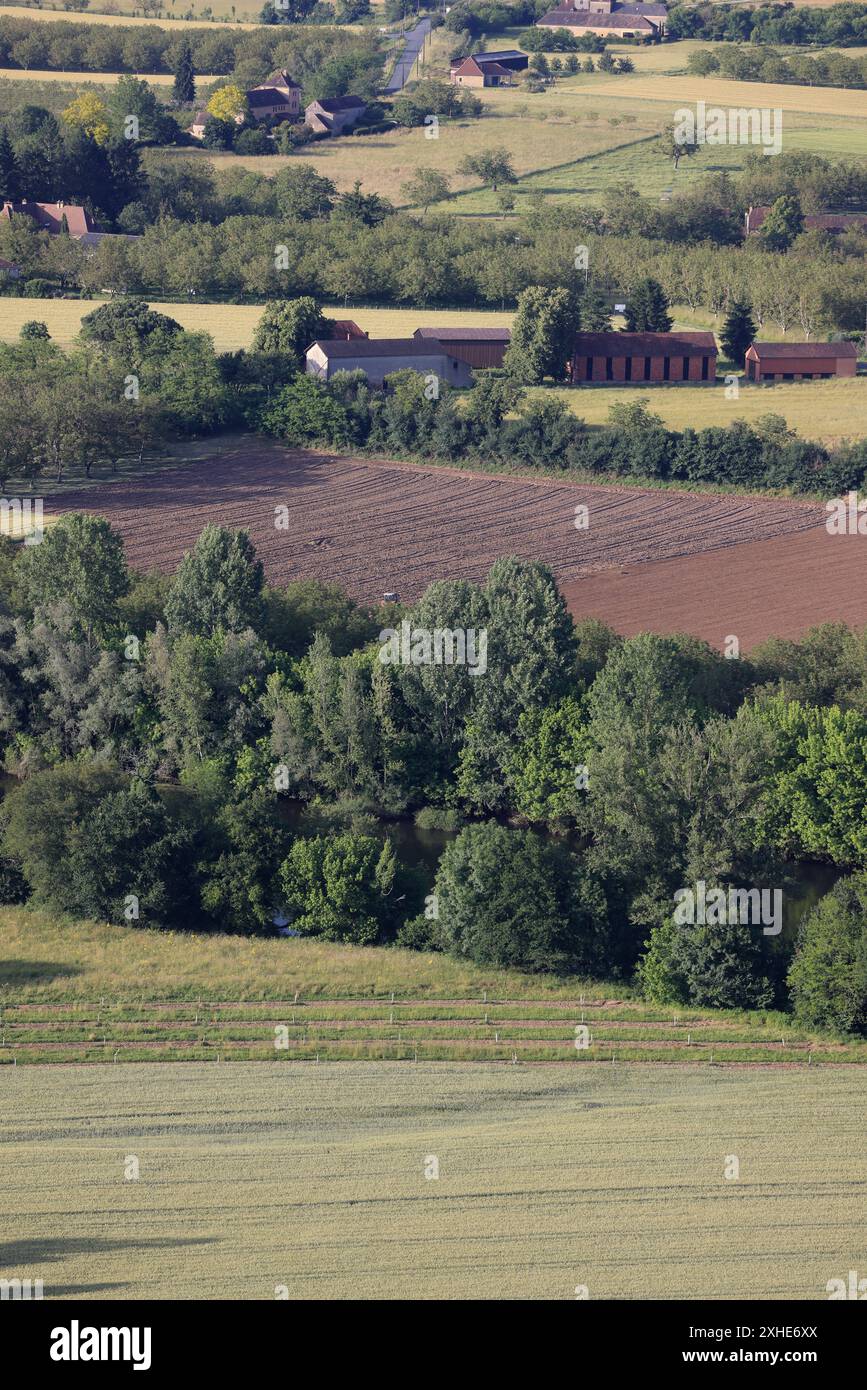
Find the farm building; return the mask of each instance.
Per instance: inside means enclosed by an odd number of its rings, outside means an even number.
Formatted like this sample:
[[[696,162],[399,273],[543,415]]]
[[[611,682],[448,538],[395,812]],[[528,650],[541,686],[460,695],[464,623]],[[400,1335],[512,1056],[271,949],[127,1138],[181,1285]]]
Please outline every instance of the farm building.
[[[306,352],[306,372],[327,382],[339,371],[363,370],[372,385],[381,385],[387,376],[401,370],[412,370],[425,375],[431,374],[453,386],[466,387],[472,384],[472,373],[467,363],[451,353],[438,341],[422,341],[414,338],[378,339],[316,340]]]
[[[358,122],[367,110],[367,104],[357,96],[347,95],[312,102],[305,109],[305,123],[316,133],[338,135]]]
[[[709,332],[686,331],[671,333],[613,332],[580,332],[576,336],[572,359],[571,378],[572,383],[588,385],[623,384],[657,384],[683,382],[714,384],[716,372],[717,345],[713,334]]]
[[[665,35],[666,4],[651,3],[620,4],[615,0],[573,0],[572,4],[563,4],[542,16],[537,22],[537,27],[564,28],[577,36],[588,33],[593,33],[603,36],[661,38]]]
[[[289,74],[286,69],[273,72],[265,82],[247,91],[246,96],[251,116],[258,121],[273,120],[297,120],[300,114],[301,87]]]
[[[0,258],[0,276],[4,276],[9,279],[17,279],[21,278],[21,271],[18,265],[5,259]]]
[[[844,212],[809,213],[804,216],[804,231],[817,229],[837,234],[853,228],[859,228],[867,231],[867,212]],[[748,236],[758,232],[770,211],[770,205],[757,205],[749,208],[745,218],[745,229]]]
[[[334,338],[349,341],[355,339],[365,339],[369,337],[368,333],[360,328],[358,324],[351,320],[338,320],[334,322]]]
[[[453,84],[474,87],[482,87],[512,85],[515,79],[513,74],[527,70],[529,62],[528,55],[517,49],[472,54],[450,67],[450,80]]]
[[[855,344],[850,342],[810,343],[783,343],[755,342],[747,351],[745,359],[745,373],[748,379],[756,382],[775,381],[793,381],[855,376],[857,369],[857,350]]]
[[[436,341],[456,357],[473,367],[482,368],[495,368],[503,366],[503,359],[511,339],[511,331],[506,328],[467,328],[440,327],[416,329],[414,337],[425,342]]]

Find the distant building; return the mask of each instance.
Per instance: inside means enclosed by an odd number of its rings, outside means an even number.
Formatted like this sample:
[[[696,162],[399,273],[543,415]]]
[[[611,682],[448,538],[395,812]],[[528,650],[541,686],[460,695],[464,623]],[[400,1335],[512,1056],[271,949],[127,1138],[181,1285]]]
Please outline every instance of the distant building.
[[[572,358],[571,379],[573,383],[586,385],[627,384],[641,385],[686,382],[713,385],[716,373],[717,346],[713,333],[688,331],[667,333],[610,331],[580,333],[576,335]]]
[[[265,82],[254,88],[247,90],[246,95],[248,107],[252,118],[259,121],[272,120],[298,120],[300,113],[301,87],[284,68],[271,74]]]
[[[472,367],[483,368],[496,368],[502,366],[505,353],[511,339],[511,331],[506,328],[465,328],[437,327],[417,329],[414,335],[416,339],[426,342],[438,342],[449,352]]]
[[[9,279],[14,280],[21,278],[21,272],[20,267],[13,263],[4,259],[0,258],[0,276],[4,276]]]
[[[197,139],[203,139],[206,124],[210,114],[205,110],[201,110],[195,113],[192,124],[188,129],[188,133]]]
[[[413,370],[423,375],[434,375],[451,386],[464,387],[472,384],[472,373],[467,363],[450,352],[439,342],[414,339],[363,339],[316,340],[306,351],[306,373],[327,382],[339,371],[363,370],[372,385],[381,385],[386,377],[400,370]]]
[[[512,85],[515,79],[515,73],[527,70],[529,62],[528,55],[517,49],[492,52],[482,52],[473,54],[453,64],[450,69],[450,81],[455,85],[474,87],[482,87]]]
[[[63,202],[51,203],[32,202],[27,199],[13,202],[7,201],[3,203],[0,215],[8,220],[13,215],[26,215],[35,221],[40,229],[52,234],[60,234],[64,229],[64,223],[70,237],[78,240],[97,233],[97,226],[86,209],[78,205]]]
[[[747,351],[745,359],[745,373],[748,379],[755,382],[779,382],[856,376],[858,349],[853,342],[812,343],[786,343],[754,342]]]
[[[367,103],[357,96],[346,95],[312,102],[305,109],[305,122],[314,132],[338,135],[355,125],[364,114],[367,108]]]
[[[660,3],[646,3],[622,4],[614,0],[573,0],[572,4],[563,4],[544,15],[537,22],[538,27],[563,28],[577,36],[591,32],[601,36],[660,38],[664,37],[668,6]]]
[[[804,230],[818,229],[837,234],[853,228],[867,229],[867,212],[827,212],[829,213],[809,214],[804,215]],[[745,229],[748,236],[757,233],[763,224],[771,209],[766,205],[757,205],[749,208],[745,218]]]

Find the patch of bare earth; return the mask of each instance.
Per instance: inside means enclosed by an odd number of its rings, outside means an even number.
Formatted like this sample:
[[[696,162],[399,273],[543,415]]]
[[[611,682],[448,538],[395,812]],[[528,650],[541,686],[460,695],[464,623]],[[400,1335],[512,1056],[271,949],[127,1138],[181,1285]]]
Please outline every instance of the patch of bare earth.
[[[290,450],[256,441],[243,444],[204,463],[66,495],[57,507],[104,514],[123,535],[131,565],[171,571],[208,521],[248,529],[273,584],[307,576],[337,582],[359,601],[376,601],[389,589],[412,601],[436,578],[482,579],[497,556],[513,554],[550,563],[576,616],[595,615],[624,632],[689,630],[719,646],[732,633],[746,646],[772,634],[795,635],[818,621],[867,622],[867,537],[830,537],[824,529],[824,508],[814,503],[513,478],[439,467],[347,458],[314,451]],[[588,528],[576,527],[576,507],[588,507]],[[277,508],[287,508],[288,526],[276,526]]]

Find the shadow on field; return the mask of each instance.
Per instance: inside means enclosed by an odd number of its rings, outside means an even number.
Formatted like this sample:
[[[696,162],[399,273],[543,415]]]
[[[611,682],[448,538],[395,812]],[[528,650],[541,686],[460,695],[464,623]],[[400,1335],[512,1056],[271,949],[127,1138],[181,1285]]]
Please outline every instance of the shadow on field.
[[[8,960],[0,960],[0,984],[19,984],[36,981],[47,981],[75,976],[83,972],[77,967],[48,961]]]
[[[104,1254],[127,1250],[159,1250],[217,1243],[218,1238],[210,1236],[180,1238],[104,1239],[83,1237],[34,1239],[0,1243],[0,1268],[14,1269],[42,1263],[53,1263],[73,1255],[84,1254]]]

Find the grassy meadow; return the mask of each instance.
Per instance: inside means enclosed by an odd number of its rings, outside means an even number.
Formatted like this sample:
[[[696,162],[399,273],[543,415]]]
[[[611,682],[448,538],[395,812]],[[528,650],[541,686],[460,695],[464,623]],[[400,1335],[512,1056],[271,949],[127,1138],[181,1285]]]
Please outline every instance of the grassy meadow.
[[[689,427],[727,426],[737,419],[753,423],[763,415],[774,414],[784,417],[790,427],[804,437],[832,444],[844,438],[867,437],[867,376],[857,379],[757,385],[740,382],[738,399],[727,399],[722,383],[715,388],[682,386],[651,388],[566,388],[555,391],[575,414],[591,425],[606,424],[611,406],[644,399],[652,412],[660,416],[668,428],[679,430]]]
[[[628,985],[481,968],[441,954],[333,944],[309,939],[259,939],[216,934],[177,933],[88,922],[56,921],[49,915],[17,907],[0,909],[0,1065],[56,1063],[220,1060],[224,1062],[319,1060],[557,1062],[569,1066],[634,1061],[714,1066],[736,1063],[811,1065],[867,1062],[867,1043],[810,1034],[781,1013],[672,1008],[648,1004]],[[576,1029],[588,1029],[576,1046]]]
[[[574,1299],[580,1286],[591,1299],[826,1299],[828,1279],[845,1277],[863,1255],[864,1152],[861,1119],[867,1099],[867,1074],[850,1069],[818,1072],[611,1067],[583,1067],[579,1076],[560,1068],[440,1064],[221,1066],[212,1063],[187,1066],[32,1067],[3,1072],[4,1235],[0,1250],[4,1277],[43,1278],[45,1298],[296,1299]]]

